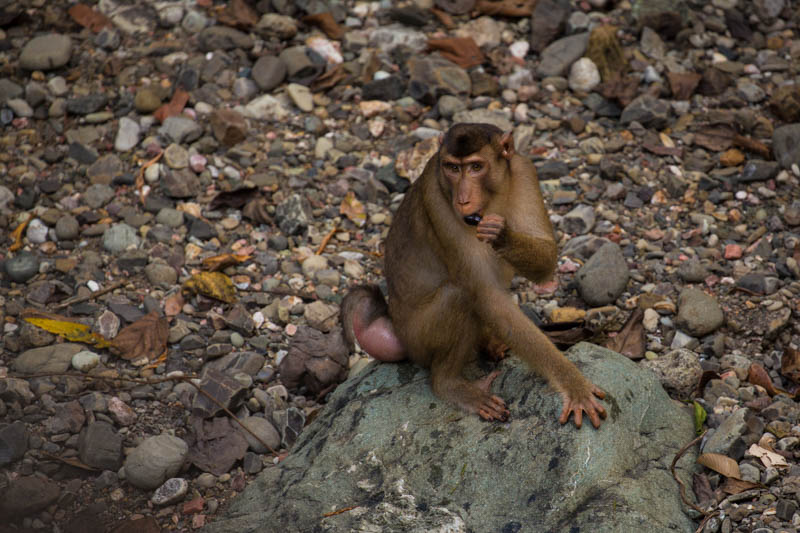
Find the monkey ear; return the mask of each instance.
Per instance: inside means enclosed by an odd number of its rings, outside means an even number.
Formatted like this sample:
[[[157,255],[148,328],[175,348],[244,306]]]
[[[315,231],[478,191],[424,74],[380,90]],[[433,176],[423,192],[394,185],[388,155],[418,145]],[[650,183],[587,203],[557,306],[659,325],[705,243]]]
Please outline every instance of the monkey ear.
[[[514,147],[513,136],[512,132],[504,133],[500,139],[501,152],[502,156],[508,160],[512,158],[515,152]]]

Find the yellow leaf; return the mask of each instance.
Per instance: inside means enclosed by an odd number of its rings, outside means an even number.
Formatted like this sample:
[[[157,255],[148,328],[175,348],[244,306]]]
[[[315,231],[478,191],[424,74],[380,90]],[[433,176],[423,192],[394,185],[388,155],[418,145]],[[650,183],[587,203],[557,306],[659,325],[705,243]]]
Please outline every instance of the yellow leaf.
[[[739,479],[741,476],[739,467],[736,461],[724,455],[717,453],[703,453],[697,458],[696,462],[727,477]]]
[[[364,205],[356,198],[353,191],[349,191],[344,198],[340,207],[340,214],[343,214],[359,227],[363,227],[366,221],[366,217]]]
[[[72,321],[66,317],[34,311],[26,311],[22,313],[24,320],[51,333],[58,335],[70,341],[83,343],[93,345],[99,348],[107,348],[112,344],[102,336],[90,331],[90,326],[77,322]]]
[[[11,236],[14,241],[9,247],[9,252],[15,252],[23,247],[23,238],[25,230],[33,218],[33,214],[30,214],[27,219],[18,226],[11,234]]]
[[[236,300],[236,289],[231,279],[225,274],[218,272],[202,272],[194,275],[183,284],[183,289],[196,294],[201,294],[228,303],[234,303]]]

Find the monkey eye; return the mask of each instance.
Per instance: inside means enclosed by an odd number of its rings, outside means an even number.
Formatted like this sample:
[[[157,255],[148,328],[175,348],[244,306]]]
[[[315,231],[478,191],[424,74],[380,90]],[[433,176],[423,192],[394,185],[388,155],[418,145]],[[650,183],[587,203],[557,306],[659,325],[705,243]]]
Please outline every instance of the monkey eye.
[[[449,163],[445,165],[447,169],[448,170],[455,173],[459,171],[459,169],[458,165],[451,163]]]
[[[475,171],[479,171],[481,170],[483,166],[482,164],[478,162],[474,162],[473,164],[472,162],[472,170]]]

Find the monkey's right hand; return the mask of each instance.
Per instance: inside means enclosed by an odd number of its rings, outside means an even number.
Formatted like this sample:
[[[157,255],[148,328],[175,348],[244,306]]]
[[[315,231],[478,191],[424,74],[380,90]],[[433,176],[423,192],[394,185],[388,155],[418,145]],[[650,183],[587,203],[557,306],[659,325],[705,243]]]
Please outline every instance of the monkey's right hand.
[[[503,239],[502,239],[506,226],[505,218],[500,215],[494,214],[486,214],[477,225],[477,238],[482,241],[490,244],[494,247],[501,245]]]
[[[562,412],[559,418],[559,422],[563,425],[569,420],[571,414],[574,413],[574,422],[577,428],[582,427],[582,418],[584,411],[596,429],[601,425],[601,419],[605,419],[607,415],[605,408],[598,402],[597,398],[602,399],[605,397],[605,392],[591,383],[587,382],[590,389],[579,392],[581,393],[567,392],[562,392],[563,406]]]

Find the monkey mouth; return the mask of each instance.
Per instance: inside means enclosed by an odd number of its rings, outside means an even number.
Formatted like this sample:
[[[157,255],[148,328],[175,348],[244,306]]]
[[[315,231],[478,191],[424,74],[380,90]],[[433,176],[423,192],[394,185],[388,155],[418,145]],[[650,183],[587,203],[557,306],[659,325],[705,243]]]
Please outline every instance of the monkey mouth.
[[[472,213],[474,214],[467,215],[463,217],[464,222],[469,225],[473,226],[477,226],[480,222],[482,220],[482,216],[478,213]]]

